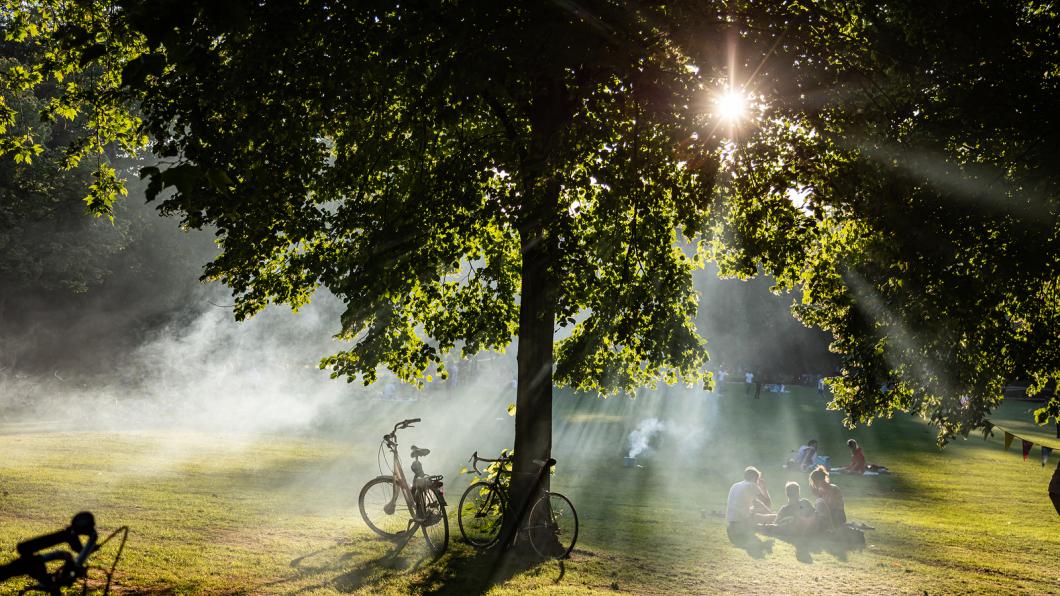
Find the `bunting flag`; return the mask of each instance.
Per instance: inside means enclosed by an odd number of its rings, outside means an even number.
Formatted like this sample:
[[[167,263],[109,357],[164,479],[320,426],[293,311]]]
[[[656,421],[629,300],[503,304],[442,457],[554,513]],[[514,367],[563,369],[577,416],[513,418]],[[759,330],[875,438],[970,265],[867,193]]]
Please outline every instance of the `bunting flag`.
[[[1011,446],[1014,441],[1018,439],[1022,445],[1022,452],[1024,461],[1028,461],[1032,448],[1037,445],[1041,448],[1041,461],[1043,468],[1048,462],[1054,449],[1060,449],[1060,441],[1054,442],[1050,439],[1041,439],[1036,436],[1032,441],[1020,436],[1005,428],[987,420],[987,430],[984,434],[984,439],[988,438],[993,435],[993,430],[1002,431],[1004,435],[1003,442],[1005,451]]]

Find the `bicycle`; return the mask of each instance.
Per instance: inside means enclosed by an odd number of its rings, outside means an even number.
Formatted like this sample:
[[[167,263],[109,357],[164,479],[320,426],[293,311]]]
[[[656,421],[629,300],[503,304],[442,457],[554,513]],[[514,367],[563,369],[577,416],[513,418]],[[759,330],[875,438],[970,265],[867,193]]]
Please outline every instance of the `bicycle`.
[[[73,517],[69,526],[59,531],[29,539],[19,543],[16,547],[19,557],[13,561],[0,566],[0,582],[24,576],[34,579],[38,584],[22,589],[18,594],[24,594],[31,591],[38,591],[59,596],[64,588],[72,587],[79,579],[83,581],[82,594],[87,593],[88,585],[89,557],[100,550],[114,537],[122,532],[122,539],[108,573],[103,594],[108,594],[115,569],[125,546],[129,531],[127,526],[120,527],[102,541],[98,541],[94,517],[90,512],[80,512]],[[43,550],[65,544],[73,553],[61,549],[39,555]],[[49,562],[62,561],[62,565],[49,571]]]
[[[419,459],[430,454],[430,449],[411,447],[413,482],[409,485],[400,462],[396,432],[409,427],[421,420],[417,418],[396,423],[392,432],[384,435],[379,451],[380,471],[382,471],[384,447],[392,453],[393,460],[389,475],[383,474],[367,482],[361,490],[358,501],[361,516],[369,527],[381,537],[399,542],[394,554],[400,551],[415,534],[417,530],[421,530],[430,551],[437,558],[448,548],[449,528],[442,479],[442,475],[426,475]],[[399,501],[401,495],[408,517],[403,516]]]
[[[500,540],[501,530],[509,504],[508,486],[502,479],[506,477],[510,482],[512,454],[502,454],[501,458],[493,459],[479,457],[476,450],[469,462],[477,474],[488,474],[487,479],[474,482],[464,492],[458,505],[458,524],[462,535],[467,542],[480,549],[490,548]],[[529,510],[529,517],[526,525],[519,528],[504,548],[511,547],[521,534],[525,534],[535,552],[543,558],[566,559],[576,544],[579,528],[577,513],[570,499],[559,493],[545,490]],[[539,486],[544,477],[557,462],[551,458],[547,461],[533,460],[540,470],[535,486]],[[484,471],[478,469],[478,462],[487,462],[492,465]],[[517,519],[517,526],[523,519]]]

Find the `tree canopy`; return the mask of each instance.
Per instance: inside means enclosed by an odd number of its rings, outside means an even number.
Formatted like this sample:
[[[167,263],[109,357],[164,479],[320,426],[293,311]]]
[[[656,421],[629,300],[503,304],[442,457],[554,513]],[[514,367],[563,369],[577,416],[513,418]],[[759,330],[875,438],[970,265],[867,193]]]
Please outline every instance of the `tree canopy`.
[[[774,20],[749,22],[748,33],[781,40],[769,63],[783,69],[766,118],[734,158],[732,200],[726,201],[725,242],[717,254],[724,270],[747,275],[760,266],[778,277],[781,286],[803,291],[794,313],[805,322],[831,332],[844,372],[832,382],[836,406],[846,410],[851,421],[863,422],[901,410],[923,413],[941,428],[941,439],[987,425],[986,415],[1002,398],[1005,383],[1018,379],[1032,380],[1032,393],[1060,380],[1060,292],[1060,209],[1056,168],[1060,139],[1055,105],[1060,98],[1060,13],[1049,4],[1018,2],[935,2],[931,11],[915,3],[820,2],[793,9],[799,16],[780,25]],[[1060,414],[1060,403],[1054,394],[1036,414],[1041,424]]]
[[[34,67],[8,71],[4,97],[51,79],[68,82],[57,115],[88,112],[94,141],[74,145],[73,155],[148,147],[167,163],[144,172],[164,210],[180,214],[190,227],[214,226],[224,252],[207,267],[207,276],[232,286],[241,318],[271,303],[303,304],[323,285],[346,301],[342,335],[352,347],[323,361],[336,375],[371,381],[380,365],[413,382],[440,373],[446,350],[502,349],[518,333],[520,363],[516,450],[543,453],[551,380],[607,393],[661,380],[704,381],[705,350],[691,323],[697,304],[690,271],[711,257],[726,275],[772,274],[781,288],[800,291],[796,316],[831,333],[844,370],[831,384],[851,423],[907,409],[932,417],[944,438],[980,427],[1012,378],[1031,378],[1040,388],[1060,378],[1057,171],[1058,17],[1051,5],[1027,1],[938,2],[930,12],[912,1],[829,1],[769,3],[549,2],[513,5],[491,2],[410,3],[81,1],[7,2],[9,37],[40,44],[45,58]],[[722,126],[712,113],[711,94],[729,84],[750,97],[754,113],[737,128]],[[118,182],[101,166],[89,206],[104,213]],[[6,150],[27,156],[33,145],[8,112]],[[1060,413],[1056,396],[1039,412],[1040,422]],[[89,68],[104,73],[90,86],[76,77]],[[552,353],[556,325],[571,329]]]

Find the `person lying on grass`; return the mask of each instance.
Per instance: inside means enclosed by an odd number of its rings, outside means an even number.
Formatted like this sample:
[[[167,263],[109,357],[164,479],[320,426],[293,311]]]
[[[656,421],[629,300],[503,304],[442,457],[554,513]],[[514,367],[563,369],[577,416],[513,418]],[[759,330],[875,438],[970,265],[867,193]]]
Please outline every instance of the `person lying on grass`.
[[[821,504],[826,506],[830,528],[821,528],[828,529],[842,527],[847,523],[844,500],[841,491],[838,486],[831,484],[828,472],[823,466],[819,466],[810,473],[809,478],[810,487],[819,500],[816,509],[821,510]]]

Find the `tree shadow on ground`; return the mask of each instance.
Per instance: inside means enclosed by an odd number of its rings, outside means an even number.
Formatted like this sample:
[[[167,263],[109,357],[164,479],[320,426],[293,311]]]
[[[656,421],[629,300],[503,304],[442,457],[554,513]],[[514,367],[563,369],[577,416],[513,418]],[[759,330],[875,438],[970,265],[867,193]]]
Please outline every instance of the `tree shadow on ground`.
[[[534,573],[547,573],[547,568],[543,565],[544,561],[535,554],[519,549],[514,549],[502,552],[496,548],[484,551],[476,551],[465,548],[456,553],[443,564],[430,566],[424,575],[411,584],[411,591],[435,594],[483,594],[494,586],[502,584],[517,575],[529,572]],[[565,576],[565,563],[559,560],[559,568],[553,583],[558,584]]]
[[[312,578],[311,584],[288,590],[293,593],[304,593],[327,589],[348,593],[364,589],[374,591],[404,575],[409,575],[403,588],[409,593],[454,594],[481,594],[519,574],[538,569],[538,574],[547,572],[540,559],[517,549],[502,553],[496,549],[478,551],[460,543],[451,544],[448,552],[436,559],[414,542],[395,552],[394,543],[375,539],[345,539],[297,557],[289,563],[295,574],[258,587],[274,589],[286,585],[290,588],[308,578]],[[566,572],[562,560],[553,583],[559,583]],[[376,546],[370,554],[365,552],[366,543]],[[386,547],[385,552],[379,550],[380,545]]]

